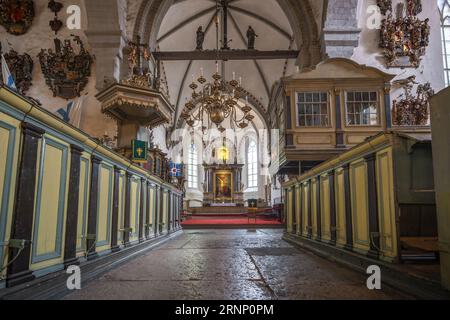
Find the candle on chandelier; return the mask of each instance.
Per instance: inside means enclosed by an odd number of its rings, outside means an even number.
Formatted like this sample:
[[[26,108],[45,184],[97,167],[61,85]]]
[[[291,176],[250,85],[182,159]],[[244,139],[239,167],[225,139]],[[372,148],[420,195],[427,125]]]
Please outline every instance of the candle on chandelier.
[[[233,74],[233,80],[235,80],[236,73],[235,72],[231,73]]]
[[[219,65],[217,61],[216,63],[216,73],[220,72],[219,71]]]
[[[204,74],[203,68],[203,67],[200,68],[201,74],[202,78]]]

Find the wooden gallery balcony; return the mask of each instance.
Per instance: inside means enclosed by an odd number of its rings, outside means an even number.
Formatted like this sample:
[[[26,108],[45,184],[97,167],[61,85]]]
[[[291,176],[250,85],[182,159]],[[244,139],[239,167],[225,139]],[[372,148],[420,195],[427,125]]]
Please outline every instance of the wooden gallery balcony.
[[[377,69],[358,64],[354,61],[342,58],[332,58],[321,63],[312,70],[305,70],[281,80],[273,90],[270,106],[270,125],[272,129],[278,129],[278,137],[272,133],[272,146],[279,146],[272,153],[271,174],[279,173],[293,175],[306,172],[316,165],[353,147],[378,133],[396,130],[429,133],[430,127],[393,126],[392,122],[391,101],[391,82],[394,76],[383,72]]]

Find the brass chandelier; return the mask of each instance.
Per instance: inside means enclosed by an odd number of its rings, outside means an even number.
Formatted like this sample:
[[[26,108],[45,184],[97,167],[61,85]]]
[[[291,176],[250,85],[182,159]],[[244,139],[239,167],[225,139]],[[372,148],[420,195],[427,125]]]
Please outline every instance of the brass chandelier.
[[[212,76],[212,81],[208,83],[203,74],[203,68],[200,69],[201,73],[200,77],[196,81],[194,76],[189,87],[192,91],[190,100],[186,102],[185,106],[180,116],[186,121],[187,125],[193,128],[200,126],[203,132],[210,128],[214,123],[222,134],[226,130],[223,125],[224,120],[229,119],[232,130],[236,127],[243,129],[247,127],[254,117],[251,113],[252,109],[248,103],[248,97],[245,97],[245,103],[242,107],[239,102],[245,95],[242,86],[242,77],[237,82],[235,72],[233,72],[233,79],[228,82],[219,74],[219,60],[217,56],[216,63],[216,71]],[[227,14],[227,1],[223,1],[224,29],[223,50],[229,50],[226,30]],[[216,30],[216,51],[219,52],[219,1],[216,1],[216,16],[215,20]]]
[[[251,113],[252,109],[248,104],[248,98],[245,99],[245,105],[241,107],[239,103],[240,99],[244,97],[244,91],[241,86],[242,79],[238,82],[235,78],[235,74],[233,71],[233,80],[226,82],[218,71],[218,64],[216,64],[216,73],[212,74],[213,81],[208,83],[203,74],[203,69],[201,69],[201,75],[196,82],[194,78],[190,86],[192,93],[191,98],[186,104],[181,116],[192,129],[200,125],[203,130],[210,128],[214,123],[220,132],[227,130],[223,126],[224,119],[230,119],[231,128],[235,126],[242,129],[246,128],[250,122],[255,118]],[[243,113],[240,115],[239,109]]]

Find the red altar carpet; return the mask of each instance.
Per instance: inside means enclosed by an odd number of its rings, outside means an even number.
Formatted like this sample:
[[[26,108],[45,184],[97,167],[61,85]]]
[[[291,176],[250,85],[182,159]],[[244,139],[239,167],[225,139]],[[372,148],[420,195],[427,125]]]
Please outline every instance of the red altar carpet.
[[[186,221],[182,222],[182,226],[186,228],[203,227],[214,227],[218,228],[235,227],[246,227],[270,228],[283,227],[284,225],[275,218],[263,217],[257,217],[255,222],[255,218],[249,218],[245,215],[237,215],[231,216],[227,215],[215,216],[201,215],[203,216],[197,215],[199,216],[190,216]]]

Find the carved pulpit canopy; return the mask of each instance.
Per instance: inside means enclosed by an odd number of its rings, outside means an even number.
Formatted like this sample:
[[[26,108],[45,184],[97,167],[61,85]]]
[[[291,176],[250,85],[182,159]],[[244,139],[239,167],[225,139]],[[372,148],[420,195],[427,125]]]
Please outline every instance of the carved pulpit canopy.
[[[133,122],[143,126],[153,128],[165,123],[170,123],[174,109],[165,96],[156,90],[116,83],[100,92],[96,97],[102,103],[102,112],[110,116],[120,122]]]
[[[130,72],[127,78],[123,79],[119,83],[115,83],[98,93],[96,97],[102,103],[102,112],[110,116],[114,119],[122,126],[131,124],[136,125],[153,128],[163,124],[171,122],[174,109],[167,98],[158,88],[158,87],[152,79],[149,67],[150,53],[148,49],[148,45],[141,43],[139,36],[135,42],[129,42],[127,51],[129,55],[128,59]],[[135,128],[132,135],[138,135]],[[124,140],[119,137],[119,141]]]

